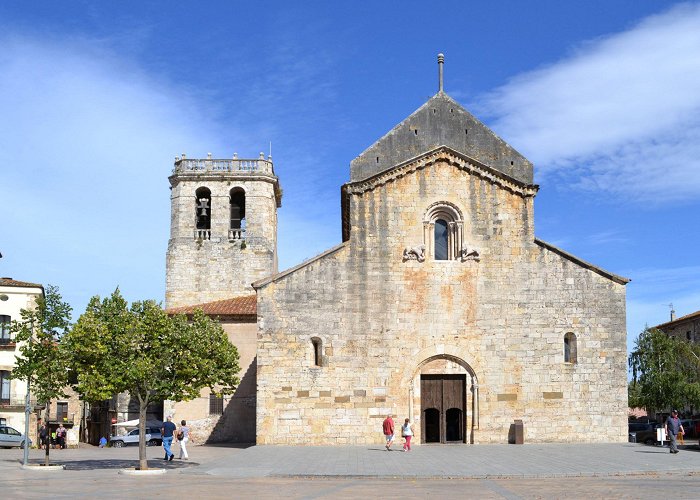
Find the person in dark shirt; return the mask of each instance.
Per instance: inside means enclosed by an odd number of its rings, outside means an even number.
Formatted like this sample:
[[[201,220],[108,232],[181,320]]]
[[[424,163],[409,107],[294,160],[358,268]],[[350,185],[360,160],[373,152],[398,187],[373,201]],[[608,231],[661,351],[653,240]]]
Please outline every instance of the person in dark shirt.
[[[671,414],[667,419],[665,425],[665,430],[670,442],[670,454],[677,454],[679,451],[677,447],[677,436],[680,432],[681,435],[684,434],[684,430],[679,418],[678,417],[678,410],[673,410]]]
[[[165,452],[165,456],[164,460],[172,461],[174,459],[174,455],[171,450],[171,447],[176,426],[172,421],[172,417],[168,416],[166,421],[161,429],[162,437],[162,442]]]

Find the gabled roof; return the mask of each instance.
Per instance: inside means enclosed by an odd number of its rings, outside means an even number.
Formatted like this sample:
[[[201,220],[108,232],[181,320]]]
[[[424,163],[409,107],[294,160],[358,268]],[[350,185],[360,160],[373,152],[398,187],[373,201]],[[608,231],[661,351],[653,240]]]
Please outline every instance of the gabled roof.
[[[661,329],[675,326],[681,323],[697,319],[700,319],[700,311],[697,311],[681,317],[680,317],[668,322],[660,324],[653,328]]]
[[[7,277],[2,277],[0,280],[0,286],[16,287],[37,288],[41,288],[43,291],[43,285],[39,284],[20,281]]]
[[[422,106],[367,149],[351,162],[351,182],[361,181],[442,145],[467,156],[524,184],[533,184],[533,164],[524,157],[454,100],[442,91],[431,98]]]
[[[459,169],[486,180],[522,197],[534,197],[538,190],[538,186],[533,184],[527,184],[500,171],[483,164],[476,160],[445,145],[441,145],[431,150],[426,151],[416,157],[412,158],[365,179],[344,184],[341,188],[341,216],[343,241],[347,241],[350,237],[351,225],[349,196],[353,194],[359,194],[385,184],[416,171],[427,167],[437,162],[445,162]]]
[[[590,270],[619,284],[625,285],[631,281],[631,279],[612,273],[581,259],[555,246],[536,238],[535,243],[541,247],[553,252],[583,268]]]
[[[219,316],[250,317],[255,318],[257,314],[257,299],[256,295],[243,296],[189,306],[185,306],[167,309],[166,312],[171,315],[180,314],[190,315],[200,308],[207,316]]]

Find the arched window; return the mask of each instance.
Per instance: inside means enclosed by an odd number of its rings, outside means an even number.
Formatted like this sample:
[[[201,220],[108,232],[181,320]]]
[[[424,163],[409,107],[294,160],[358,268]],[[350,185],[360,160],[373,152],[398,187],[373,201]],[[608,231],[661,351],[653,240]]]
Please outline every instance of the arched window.
[[[10,333],[11,317],[7,315],[0,315],[0,345],[5,345],[11,343]]]
[[[573,364],[577,363],[577,345],[575,333],[569,332],[564,335],[564,362]]]
[[[463,257],[463,218],[460,210],[454,205],[448,202],[437,202],[430,206],[426,212],[424,219],[424,244],[426,248],[426,254],[436,260],[455,260]]]
[[[230,216],[229,239],[231,241],[245,238],[245,191],[241,188],[235,188],[230,191]]]
[[[195,219],[196,226],[195,233],[195,239],[210,239],[211,235],[211,191],[205,187],[201,187],[196,190]]]
[[[2,370],[4,371],[0,371],[0,403],[9,404],[10,402],[10,373],[12,372]]]
[[[322,340],[316,336],[311,339],[312,346],[313,366],[317,367],[321,367],[323,363],[322,346]]]

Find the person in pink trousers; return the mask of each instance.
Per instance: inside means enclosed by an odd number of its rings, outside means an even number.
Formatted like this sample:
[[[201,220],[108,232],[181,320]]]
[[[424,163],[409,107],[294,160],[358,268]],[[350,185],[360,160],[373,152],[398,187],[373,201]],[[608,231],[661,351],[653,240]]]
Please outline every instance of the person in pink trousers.
[[[411,440],[414,434],[414,430],[409,418],[406,418],[404,423],[401,428],[402,436],[405,440],[403,447],[404,452],[411,450]]]

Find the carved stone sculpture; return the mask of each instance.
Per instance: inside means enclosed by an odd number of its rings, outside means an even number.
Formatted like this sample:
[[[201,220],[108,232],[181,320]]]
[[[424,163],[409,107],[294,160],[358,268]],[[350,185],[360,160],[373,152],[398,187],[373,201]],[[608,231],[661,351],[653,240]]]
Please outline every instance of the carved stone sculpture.
[[[419,262],[424,262],[425,258],[425,245],[417,245],[419,246],[405,248],[403,254],[403,261],[412,260],[416,260]]]
[[[469,260],[480,261],[480,257],[478,251],[475,249],[471,249],[471,250],[465,247],[460,250],[460,258],[462,262]]]

